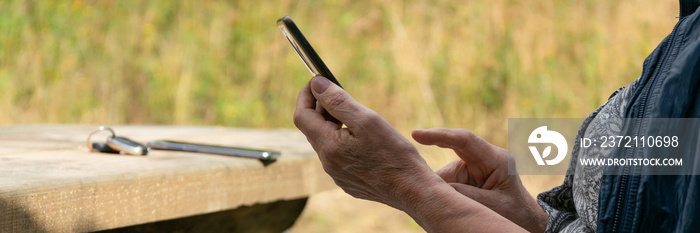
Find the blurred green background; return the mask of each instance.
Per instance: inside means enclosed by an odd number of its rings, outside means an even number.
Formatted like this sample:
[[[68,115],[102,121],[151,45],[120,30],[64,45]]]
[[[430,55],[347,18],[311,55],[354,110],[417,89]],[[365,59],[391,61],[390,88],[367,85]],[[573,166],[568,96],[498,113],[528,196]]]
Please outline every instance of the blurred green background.
[[[677,20],[677,1],[607,0],[531,1],[494,0],[455,1],[444,0],[238,1],[209,0],[197,1],[48,1],[4,0],[0,5],[0,124],[52,123],[213,125],[262,128],[293,127],[292,116],[297,93],[311,76],[276,27],[275,20],[284,15],[291,16],[348,92],[360,102],[377,111],[404,134],[414,128],[437,127],[461,127],[470,129],[497,145],[506,146],[507,117],[559,117],[582,118],[601,104],[618,88],[626,85],[640,75],[643,60],[670,31]],[[302,223],[302,231],[324,230],[322,222],[337,230],[342,228],[319,212],[318,217],[311,212]],[[382,222],[369,221],[368,225],[382,227]],[[418,227],[407,219],[409,230]],[[359,210],[348,207],[348,213]]]

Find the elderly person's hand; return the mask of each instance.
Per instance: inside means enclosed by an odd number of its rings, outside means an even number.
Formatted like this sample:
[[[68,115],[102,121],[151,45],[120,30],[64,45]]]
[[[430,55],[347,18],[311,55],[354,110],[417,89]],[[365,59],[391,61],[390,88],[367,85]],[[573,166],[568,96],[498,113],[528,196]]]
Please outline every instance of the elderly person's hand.
[[[295,124],[307,137],[312,146],[318,153],[324,169],[344,191],[355,197],[380,202],[399,209],[406,205],[398,196],[405,192],[410,192],[414,185],[397,185],[406,182],[430,184],[441,182],[441,178],[434,174],[412,144],[374,111],[359,104],[343,90],[322,77],[315,77],[299,94],[294,120]],[[341,124],[345,124],[348,128],[343,128]],[[330,114],[324,114],[326,110]]]
[[[314,77],[301,91],[298,98],[294,120],[297,127],[304,133],[319,157],[324,169],[343,190],[354,197],[381,202],[403,211],[412,217],[426,230],[432,232],[492,231],[497,229],[504,231],[523,231],[519,227],[491,210],[458,192],[430,169],[412,144],[374,111],[359,104],[344,90],[322,77]]]
[[[505,149],[492,145],[480,137],[465,129],[434,128],[426,130],[413,130],[412,137],[421,144],[430,145],[436,145],[440,147],[452,149],[460,157],[437,172],[442,178],[459,192],[486,206],[531,232],[542,232],[546,229],[547,216],[535,200],[524,187],[518,175],[508,175],[508,164],[513,158]]]

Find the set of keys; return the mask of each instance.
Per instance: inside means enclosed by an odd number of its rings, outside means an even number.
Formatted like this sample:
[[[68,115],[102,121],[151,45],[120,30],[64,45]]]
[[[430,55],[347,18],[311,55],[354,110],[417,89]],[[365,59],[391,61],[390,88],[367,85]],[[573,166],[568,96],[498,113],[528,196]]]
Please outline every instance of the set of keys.
[[[90,133],[87,139],[86,143],[89,150],[93,152],[112,153],[116,153],[134,155],[146,155],[150,151],[149,147],[140,143],[134,141],[125,137],[116,136],[115,132],[110,127],[104,126],[100,126]],[[111,136],[108,137],[104,143],[100,142],[91,142],[90,140],[93,135],[102,131],[107,131],[111,132]]]

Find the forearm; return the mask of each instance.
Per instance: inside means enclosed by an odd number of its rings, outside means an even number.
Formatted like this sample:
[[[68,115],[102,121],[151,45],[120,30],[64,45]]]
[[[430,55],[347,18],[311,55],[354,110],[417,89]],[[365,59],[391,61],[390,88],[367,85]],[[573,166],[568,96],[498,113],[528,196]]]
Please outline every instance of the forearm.
[[[522,228],[481,204],[457,192],[448,184],[438,178],[439,180],[430,180],[428,184],[415,185],[416,187],[404,191],[402,199],[406,201],[402,207],[404,212],[408,214],[420,225],[428,232],[526,232]]]
[[[538,204],[536,199],[532,197],[530,193],[524,188],[519,181],[520,189],[519,195],[521,198],[519,199],[522,204],[518,208],[514,208],[515,214],[521,217],[509,219],[514,222],[515,222],[530,232],[545,232],[548,220],[548,216],[547,215],[539,204]],[[511,206],[518,206],[516,203]]]

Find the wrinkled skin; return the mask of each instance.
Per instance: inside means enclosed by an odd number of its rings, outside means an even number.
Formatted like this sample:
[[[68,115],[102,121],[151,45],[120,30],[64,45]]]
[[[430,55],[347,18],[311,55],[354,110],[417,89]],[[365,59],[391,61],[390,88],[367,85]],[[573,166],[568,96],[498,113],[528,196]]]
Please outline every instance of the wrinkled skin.
[[[546,220],[546,215],[524,188],[517,176],[509,176],[507,166],[509,156],[507,151],[492,145],[467,130],[443,129],[417,130],[411,135],[420,143],[454,149],[460,158],[436,173],[431,170],[411,142],[404,137],[377,113],[355,101],[347,92],[322,77],[315,77],[300,91],[294,117],[295,124],[305,135],[318,155],[324,169],[345,192],[355,197],[380,202],[406,212],[428,232],[456,232],[471,231],[482,232],[505,231],[543,231]]]

